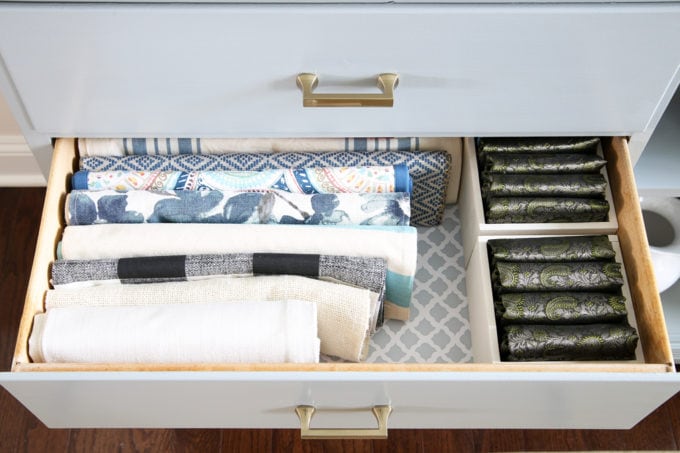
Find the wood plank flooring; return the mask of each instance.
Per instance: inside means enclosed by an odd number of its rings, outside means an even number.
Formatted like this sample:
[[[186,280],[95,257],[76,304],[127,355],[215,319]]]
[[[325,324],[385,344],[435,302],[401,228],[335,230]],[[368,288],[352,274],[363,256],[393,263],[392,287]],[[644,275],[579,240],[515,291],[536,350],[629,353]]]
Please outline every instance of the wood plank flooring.
[[[680,394],[671,399],[632,429],[623,431],[597,430],[391,430],[387,441],[301,441],[297,430],[279,430],[87,429],[49,430],[9,394],[0,387],[0,452],[190,452],[348,452],[359,453],[438,452],[538,451],[595,450],[677,450],[680,445]],[[36,238],[45,189],[0,189],[0,298],[0,370],[9,370]]]

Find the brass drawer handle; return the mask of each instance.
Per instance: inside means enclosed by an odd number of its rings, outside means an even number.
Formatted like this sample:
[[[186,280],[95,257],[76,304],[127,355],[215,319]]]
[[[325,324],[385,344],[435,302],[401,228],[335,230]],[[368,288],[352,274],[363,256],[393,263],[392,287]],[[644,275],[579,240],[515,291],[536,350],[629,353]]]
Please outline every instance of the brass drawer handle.
[[[297,85],[303,92],[303,107],[393,107],[394,101],[394,90],[398,83],[398,75],[391,73],[384,73],[379,75],[377,79],[377,84],[383,94],[340,94],[312,93],[318,84],[318,78],[316,74],[308,73],[302,73],[297,76]]]
[[[392,409],[389,405],[373,406],[372,411],[378,422],[378,428],[373,429],[367,428],[348,429],[330,428],[322,428],[312,429],[310,426],[312,417],[315,411],[313,406],[302,405],[296,407],[296,411],[301,423],[301,438],[306,439],[386,439],[388,435],[387,422]]]

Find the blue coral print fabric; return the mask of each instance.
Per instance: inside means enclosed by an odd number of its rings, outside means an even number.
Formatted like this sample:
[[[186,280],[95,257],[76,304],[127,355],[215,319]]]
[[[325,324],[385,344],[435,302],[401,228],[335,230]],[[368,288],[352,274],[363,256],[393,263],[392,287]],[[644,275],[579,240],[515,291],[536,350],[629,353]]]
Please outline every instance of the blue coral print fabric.
[[[312,194],[317,193],[390,192],[412,192],[412,183],[406,165],[389,166],[323,167],[288,169],[270,169],[258,171],[110,171],[99,172],[80,171],[75,174],[72,180],[73,190],[106,190],[110,189],[120,191],[137,190],[254,190],[273,189],[296,193]]]
[[[406,165],[413,182],[411,201],[412,217],[411,221],[413,225],[431,226],[440,224],[445,204],[445,195],[449,179],[451,156],[447,151],[372,151],[265,152],[249,153],[238,152],[216,155],[207,155],[183,154],[172,156],[142,155],[124,156],[81,157],[80,164],[81,170],[98,171],[127,170],[134,171],[221,171],[227,170],[252,171],[287,168],[334,167]]]
[[[409,224],[410,216],[409,194],[404,192],[384,193],[299,194],[275,190],[256,192],[243,192],[210,190],[196,191],[138,191],[120,192],[108,190],[98,191],[83,191],[75,190],[68,195],[65,215],[68,225],[85,225],[115,223],[211,223],[266,224],[347,225],[378,225],[405,226]]]

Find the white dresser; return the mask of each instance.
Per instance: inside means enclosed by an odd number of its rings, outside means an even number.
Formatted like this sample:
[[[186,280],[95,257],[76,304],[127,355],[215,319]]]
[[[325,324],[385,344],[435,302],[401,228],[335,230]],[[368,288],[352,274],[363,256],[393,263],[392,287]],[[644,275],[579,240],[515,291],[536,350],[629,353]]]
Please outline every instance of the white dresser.
[[[374,426],[370,407],[390,405],[389,428],[628,428],[680,390],[647,248],[632,170],[680,82],[680,2],[460,3],[261,3],[66,3],[0,2],[0,86],[42,167],[51,171],[36,257],[12,372],[1,374],[0,383],[50,427],[180,427],[287,428],[300,426],[296,406],[316,406],[315,425],[355,427]],[[62,225],[63,194],[76,163],[75,137],[277,137],[398,136],[453,137],[591,135],[606,137],[605,147],[622,248],[644,352],[642,361],[618,363],[544,363],[512,364],[473,358],[463,363],[389,363],[297,365],[116,366],[103,364],[63,366],[30,363],[25,349],[33,313],[39,311],[48,282],[47,271]],[[304,108],[295,76],[305,72],[319,75],[319,92],[376,92],[376,74],[395,73],[400,77],[392,108]],[[473,338],[489,326],[470,325]]]

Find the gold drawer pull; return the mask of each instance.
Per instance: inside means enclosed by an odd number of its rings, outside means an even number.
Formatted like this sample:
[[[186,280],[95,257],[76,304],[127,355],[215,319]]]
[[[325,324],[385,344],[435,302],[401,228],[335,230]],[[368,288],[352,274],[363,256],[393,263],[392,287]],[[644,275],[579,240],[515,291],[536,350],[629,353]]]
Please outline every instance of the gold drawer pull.
[[[391,73],[384,73],[379,75],[377,79],[377,84],[383,94],[338,94],[312,93],[318,84],[318,78],[316,74],[308,73],[302,73],[297,76],[297,84],[303,93],[303,107],[392,107],[394,103],[394,90],[398,83],[398,75]]]
[[[363,428],[351,429],[321,428],[314,429],[310,428],[311,420],[316,408],[312,406],[302,405],[296,407],[296,411],[301,423],[301,438],[306,439],[386,439],[388,435],[387,422],[392,409],[389,405],[373,406],[372,411],[378,422],[378,428],[372,429]]]

